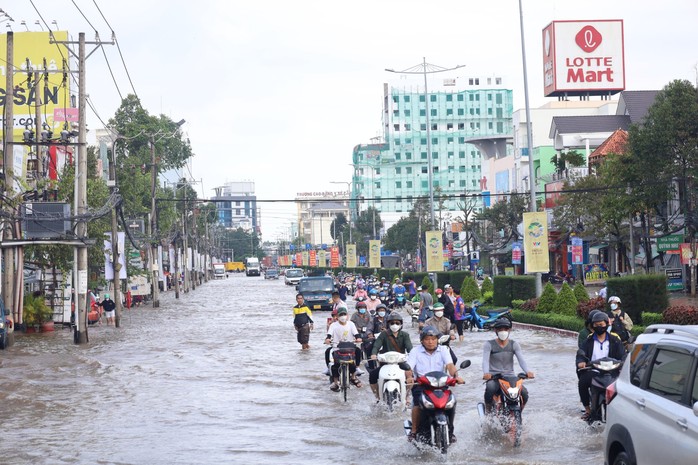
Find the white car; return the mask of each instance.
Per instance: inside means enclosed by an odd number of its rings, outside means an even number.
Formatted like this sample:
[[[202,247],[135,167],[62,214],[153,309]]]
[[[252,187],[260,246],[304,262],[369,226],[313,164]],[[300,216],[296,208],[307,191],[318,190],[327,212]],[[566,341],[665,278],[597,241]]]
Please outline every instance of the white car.
[[[684,326],[660,324],[649,326],[644,333],[638,336],[617,380],[607,390],[607,420],[604,432],[604,456],[606,465],[645,465],[698,464],[698,326]]]
[[[297,268],[291,268],[285,271],[285,285],[298,285],[300,281],[304,276],[304,270]]]

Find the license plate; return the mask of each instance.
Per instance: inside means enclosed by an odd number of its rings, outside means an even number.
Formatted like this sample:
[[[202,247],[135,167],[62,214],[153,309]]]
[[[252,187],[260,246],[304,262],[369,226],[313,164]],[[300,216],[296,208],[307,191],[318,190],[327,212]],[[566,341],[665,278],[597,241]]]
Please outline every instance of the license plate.
[[[314,304],[313,309],[320,309],[321,307],[321,305],[315,305]]]

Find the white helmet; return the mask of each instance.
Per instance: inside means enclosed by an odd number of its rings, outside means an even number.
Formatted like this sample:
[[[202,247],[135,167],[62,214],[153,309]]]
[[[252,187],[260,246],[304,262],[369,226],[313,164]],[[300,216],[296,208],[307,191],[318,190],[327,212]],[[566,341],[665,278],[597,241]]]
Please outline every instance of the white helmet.
[[[610,303],[611,303],[615,302],[620,304],[621,303],[621,299],[617,296],[611,296],[608,301]]]

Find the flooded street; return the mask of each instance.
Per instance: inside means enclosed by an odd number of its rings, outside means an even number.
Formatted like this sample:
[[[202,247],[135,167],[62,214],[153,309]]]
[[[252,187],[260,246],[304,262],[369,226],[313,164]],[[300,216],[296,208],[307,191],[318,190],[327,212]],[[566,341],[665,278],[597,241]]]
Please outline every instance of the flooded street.
[[[71,331],[58,329],[54,334],[18,336],[14,346],[0,353],[1,421],[0,464],[350,464],[385,463],[418,464],[443,462],[437,452],[419,452],[405,440],[402,423],[407,413],[388,415],[375,407],[365,374],[363,388],[350,390],[347,404],[329,389],[323,372],[325,313],[314,313],[316,330],[310,335],[311,350],[303,353],[296,341],[290,309],[294,304],[295,290],[279,281],[233,274],[229,279],[209,282],[175,301],[173,292],[163,294],[159,310],[144,306],[124,313],[121,329],[103,326],[89,329],[90,344],[74,346]],[[453,347],[460,360],[469,358],[474,365],[461,372],[467,384],[454,388],[459,403],[454,430],[459,440],[449,451],[447,462],[478,464],[602,464],[601,435],[590,433],[581,420],[573,363],[576,340],[542,332],[515,330],[511,336],[521,343],[529,366],[538,376],[526,382],[531,398],[524,414],[524,444],[515,451],[499,435],[481,434],[476,407],[484,392],[481,368],[482,344],[492,333],[472,333]],[[414,344],[418,343],[415,330],[409,328]]]

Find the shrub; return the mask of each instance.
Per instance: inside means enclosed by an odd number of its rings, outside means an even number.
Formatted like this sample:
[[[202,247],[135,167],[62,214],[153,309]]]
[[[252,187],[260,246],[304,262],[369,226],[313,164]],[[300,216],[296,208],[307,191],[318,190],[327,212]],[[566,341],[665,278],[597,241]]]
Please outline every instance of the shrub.
[[[432,281],[429,279],[428,275],[425,275],[422,280],[421,282],[421,286],[428,286],[428,291],[433,297],[434,293],[434,289]]]
[[[484,279],[484,280],[481,287],[481,291],[483,295],[487,292],[492,292],[494,295],[494,286],[492,281],[489,276]]]
[[[622,307],[631,317],[633,321],[642,324],[642,312],[650,312],[661,313],[667,308],[669,304],[666,286],[667,285],[666,276],[654,274],[655,275],[640,275],[628,276],[617,278],[612,278],[608,280],[608,296],[619,296],[622,302]]]
[[[514,322],[526,323],[549,327],[551,327],[573,331],[580,331],[584,326],[584,321],[575,316],[555,314],[544,314],[533,312],[528,312],[516,310],[512,310],[512,314]]]
[[[463,281],[460,290],[463,301],[467,303],[472,301],[481,299],[481,296],[479,288],[474,277],[466,277]]]
[[[493,301],[494,305],[501,306],[509,306],[511,302],[512,290],[512,282],[511,277],[507,276],[495,276],[493,282],[494,297]]]
[[[445,284],[451,284],[452,287],[458,289],[461,284],[465,278],[472,274],[468,271],[452,271],[450,272],[438,272],[437,275],[438,287],[444,288]]]
[[[577,315],[581,318],[586,321],[590,312],[593,310],[605,310],[606,302],[603,297],[597,297],[590,299],[586,302],[579,302],[577,306]]]
[[[487,305],[492,305],[493,299],[493,291],[486,291],[488,292],[484,292],[483,295],[482,299],[484,304]]]
[[[423,282],[423,278],[428,275],[427,273],[415,272],[404,272],[403,275],[403,280],[409,280],[410,278],[414,280],[417,285],[418,285]]]
[[[698,325],[698,308],[686,305],[675,305],[667,308],[663,313],[663,321],[668,324],[685,325]]]
[[[513,300],[511,303],[512,308],[517,310],[521,310],[522,308],[522,307],[526,301],[518,299],[517,300]]]
[[[555,289],[551,283],[546,283],[536,309],[537,312],[544,313],[549,313],[554,311],[555,307],[555,303],[557,296]]]
[[[663,323],[663,314],[658,313],[644,312],[642,314],[643,325],[648,326],[654,324],[659,324]]]
[[[574,287],[574,294],[576,298],[578,303],[589,302],[590,298],[586,289],[580,280]]]
[[[510,277],[512,285],[511,290],[511,300],[516,299],[522,299],[524,300],[536,297],[536,276],[513,276]]]
[[[556,296],[554,312],[559,314],[576,316],[576,311],[578,302],[571,287],[565,282],[562,286],[560,291]]]
[[[525,301],[521,306],[521,310],[524,311],[531,312],[535,312],[537,308],[539,303],[539,299],[537,298],[533,298]]]

